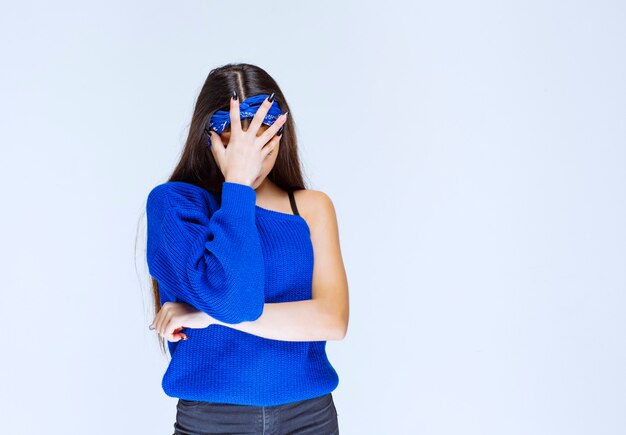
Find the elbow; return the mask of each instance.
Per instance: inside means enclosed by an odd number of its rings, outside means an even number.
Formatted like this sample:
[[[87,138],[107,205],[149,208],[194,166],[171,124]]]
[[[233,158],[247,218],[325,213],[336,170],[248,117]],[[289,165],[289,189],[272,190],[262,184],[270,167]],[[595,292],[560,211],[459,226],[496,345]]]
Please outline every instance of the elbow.
[[[346,337],[349,323],[349,305],[347,304],[342,307],[342,308],[338,317],[339,318],[338,335],[338,340],[342,340]]]
[[[343,340],[346,336],[347,335],[348,323],[347,321],[340,321],[333,329],[332,340],[334,340],[338,341]]]
[[[343,340],[347,333],[349,314],[349,309],[347,306],[339,307],[332,300],[322,299],[318,299],[317,307],[320,311],[319,315],[323,318],[326,340],[332,340],[336,341]]]
[[[330,330],[330,335],[329,339],[332,340],[338,341],[342,340],[346,337],[348,328],[349,318],[348,312],[343,312],[339,313],[335,313],[332,317],[333,321]]]

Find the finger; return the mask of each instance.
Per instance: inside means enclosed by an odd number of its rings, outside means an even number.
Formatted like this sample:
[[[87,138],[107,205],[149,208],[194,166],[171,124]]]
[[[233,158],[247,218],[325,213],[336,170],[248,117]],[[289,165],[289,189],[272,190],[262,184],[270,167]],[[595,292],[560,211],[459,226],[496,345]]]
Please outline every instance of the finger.
[[[161,335],[161,325],[164,319],[165,309],[162,308],[159,312],[157,321],[155,325],[155,332],[159,335]]]
[[[276,120],[264,133],[259,136],[260,141],[264,144],[269,141],[286,122],[287,118],[287,112],[283,113]]]
[[[164,338],[166,337],[166,331],[167,327],[170,322],[173,315],[171,312],[171,310],[167,309],[164,314],[163,318],[158,327],[159,335]]]
[[[178,339],[187,340],[188,338],[186,334],[180,331],[184,330],[183,329],[182,325],[181,327],[175,329],[172,335],[175,337],[178,337]]]
[[[230,104],[230,115],[231,135],[236,134],[238,135],[242,130],[240,115],[240,109],[239,105],[240,103],[239,99],[235,99],[234,96],[237,96],[236,91],[233,91],[233,95],[231,95]]]
[[[270,140],[262,149],[261,151],[262,155],[263,158],[267,157],[276,147],[280,139],[280,136],[276,136]]]
[[[221,163],[221,158],[225,150],[221,137],[217,132],[210,129],[209,134],[211,142],[211,146],[210,148],[213,155],[216,160]]]
[[[166,327],[165,332],[165,336],[168,341],[178,341],[182,339],[187,336],[185,334],[180,332],[184,328],[181,326],[176,326],[180,324],[172,317]]]
[[[247,131],[249,132],[253,132],[255,136],[256,136],[264,118],[273,104],[273,101],[270,101],[270,97],[273,98],[274,94],[273,92],[270,96],[265,98],[265,99],[255,114],[253,118]]]
[[[177,342],[187,338],[184,338],[185,334],[181,333],[173,333],[171,334],[165,334],[164,338],[168,341],[171,342]]]
[[[168,341],[173,342],[177,342],[182,340],[186,340],[188,338],[183,334],[175,334],[173,335],[167,339]]]
[[[154,329],[158,334],[160,330],[160,326],[163,321],[163,318],[165,313],[167,309],[167,305],[165,303],[158,312],[154,322]]]

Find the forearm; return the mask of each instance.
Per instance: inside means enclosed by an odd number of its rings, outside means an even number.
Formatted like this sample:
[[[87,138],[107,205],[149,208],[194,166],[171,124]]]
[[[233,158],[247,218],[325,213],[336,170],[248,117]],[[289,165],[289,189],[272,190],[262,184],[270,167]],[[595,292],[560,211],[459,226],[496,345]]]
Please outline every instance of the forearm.
[[[285,341],[318,341],[339,340],[343,338],[343,330],[339,315],[323,299],[312,299],[308,300],[278,303],[265,303],[262,315],[254,321],[246,321],[235,324],[228,324],[216,320],[214,323],[226,326],[261,337]]]

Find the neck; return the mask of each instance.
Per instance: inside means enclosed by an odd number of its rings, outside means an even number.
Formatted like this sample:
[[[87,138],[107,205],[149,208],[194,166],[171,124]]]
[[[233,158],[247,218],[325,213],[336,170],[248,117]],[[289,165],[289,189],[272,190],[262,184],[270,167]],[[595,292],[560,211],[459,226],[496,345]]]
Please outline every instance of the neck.
[[[273,198],[281,197],[283,195],[283,191],[274,183],[266,177],[262,183],[255,189],[257,196],[257,203],[271,202]]]

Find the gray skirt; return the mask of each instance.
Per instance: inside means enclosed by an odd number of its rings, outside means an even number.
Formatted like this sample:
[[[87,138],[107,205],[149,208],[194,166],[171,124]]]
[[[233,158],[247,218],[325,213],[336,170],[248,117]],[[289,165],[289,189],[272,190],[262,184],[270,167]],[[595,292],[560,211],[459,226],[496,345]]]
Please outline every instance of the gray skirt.
[[[274,406],[256,406],[228,404],[214,402],[194,401],[178,399],[174,435],[238,434],[279,435],[301,434],[330,435],[339,435],[337,413],[331,392],[318,397]]]

